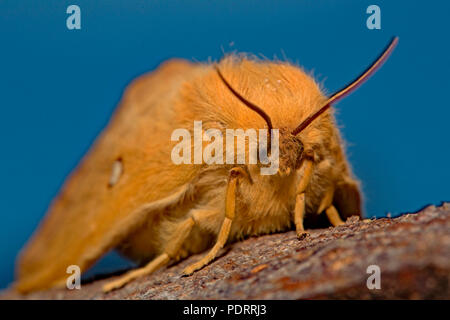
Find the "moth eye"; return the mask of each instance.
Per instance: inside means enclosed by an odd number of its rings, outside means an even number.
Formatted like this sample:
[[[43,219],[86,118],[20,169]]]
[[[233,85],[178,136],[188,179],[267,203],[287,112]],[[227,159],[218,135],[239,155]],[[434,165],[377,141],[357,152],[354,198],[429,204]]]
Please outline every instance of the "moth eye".
[[[301,153],[303,153],[304,149],[304,145],[303,145],[302,141],[298,140],[299,142],[298,141],[300,152]]]
[[[119,158],[113,163],[110,177],[108,185],[109,188],[113,187],[119,180],[123,172],[123,163],[121,158]]]
[[[298,148],[296,164],[296,168],[299,168],[301,164],[302,156],[303,158],[304,147],[303,143],[299,140],[298,141]]]

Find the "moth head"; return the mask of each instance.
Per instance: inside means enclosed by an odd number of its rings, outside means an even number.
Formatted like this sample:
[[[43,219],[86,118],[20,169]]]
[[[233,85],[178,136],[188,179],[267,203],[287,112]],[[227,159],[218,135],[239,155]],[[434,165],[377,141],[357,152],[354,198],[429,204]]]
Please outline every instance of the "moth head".
[[[304,149],[304,145],[298,136],[293,136],[288,128],[281,128],[279,131],[279,167],[278,172],[281,176],[288,175],[292,173],[300,167],[301,162]]]
[[[284,128],[279,128],[279,174],[283,175],[287,175],[291,173],[299,167],[303,156],[304,148],[300,133],[304,130],[321,115],[331,107],[331,105],[348,95],[369,79],[369,77],[377,71],[387,59],[394,49],[398,42],[398,37],[394,37],[380,56],[363,73],[347,86],[328,97],[321,107],[316,111],[309,115],[294,129]],[[270,144],[273,126],[270,116],[261,108],[246,99],[231,86],[216,65],[216,70],[220,78],[225,85],[233,94],[237,98],[248,108],[260,115],[266,122],[269,133],[269,137],[268,154],[272,153]]]

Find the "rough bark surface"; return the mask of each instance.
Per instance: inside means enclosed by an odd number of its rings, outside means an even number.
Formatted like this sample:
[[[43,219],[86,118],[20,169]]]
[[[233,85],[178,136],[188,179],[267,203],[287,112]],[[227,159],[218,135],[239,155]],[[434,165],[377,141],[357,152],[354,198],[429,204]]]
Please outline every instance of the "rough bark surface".
[[[450,204],[446,203],[439,207],[430,206],[417,213],[403,215],[399,217],[362,221],[354,217],[349,219],[345,225],[335,228],[309,230],[310,236],[298,241],[294,232],[254,237],[227,247],[215,261],[190,277],[180,277],[183,268],[199,259],[201,255],[193,256],[177,264],[162,269],[151,275],[137,279],[121,289],[105,294],[101,293],[101,287],[109,278],[83,284],[81,290],[56,289],[33,293],[24,297],[9,290],[0,295],[3,299],[206,299],[324,299],[330,298],[381,299],[389,298],[414,299],[450,299]],[[378,265],[381,271],[381,289],[368,289],[366,283],[369,276],[366,269],[371,265]]]

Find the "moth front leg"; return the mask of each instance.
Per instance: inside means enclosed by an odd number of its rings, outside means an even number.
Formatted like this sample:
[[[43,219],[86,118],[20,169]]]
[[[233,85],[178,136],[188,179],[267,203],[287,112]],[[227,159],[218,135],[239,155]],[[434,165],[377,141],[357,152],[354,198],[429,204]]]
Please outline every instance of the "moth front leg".
[[[296,197],[296,201],[294,215],[294,221],[295,223],[297,236],[299,240],[304,239],[308,234],[305,232],[303,222],[305,211],[305,191],[310,182],[314,166],[313,157],[313,151],[304,152],[306,156],[303,163],[304,169],[304,173],[302,178],[297,188]]]
[[[212,249],[199,261],[185,268],[183,272],[184,275],[190,275],[196,271],[200,269],[212,261],[216,256],[219,251],[225,244],[228,239],[229,233],[230,233],[231,225],[235,215],[236,199],[236,191],[239,177],[242,176],[249,178],[247,172],[243,169],[239,167],[234,167],[236,168],[231,169],[228,181],[225,203],[225,218],[223,222],[216,242]]]

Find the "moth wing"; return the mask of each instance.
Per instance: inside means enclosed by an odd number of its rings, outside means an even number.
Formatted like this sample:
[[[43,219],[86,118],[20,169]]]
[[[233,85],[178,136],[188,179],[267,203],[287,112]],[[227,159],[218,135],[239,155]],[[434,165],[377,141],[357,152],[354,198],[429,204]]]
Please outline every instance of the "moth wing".
[[[143,223],[150,213],[176,202],[189,192],[189,183],[195,175],[196,166],[175,166],[170,159],[171,151],[170,137],[176,123],[173,111],[173,105],[181,86],[194,72],[197,66],[181,60],[172,60],[161,66],[155,71],[137,79],[127,88],[121,103],[108,125],[76,169],[67,180],[54,201],[37,231],[20,254],[16,268],[16,289],[23,292],[46,288],[63,284],[68,276],[66,272],[68,266],[77,264],[83,272],[109,250],[113,248],[136,227]],[[111,186],[111,177],[114,163],[119,164],[118,177],[114,178],[115,185]]]
[[[358,216],[362,218],[362,202],[359,184],[357,181],[349,177],[345,177],[342,181],[337,184],[334,195],[333,203],[343,219],[345,219],[353,215]]]

